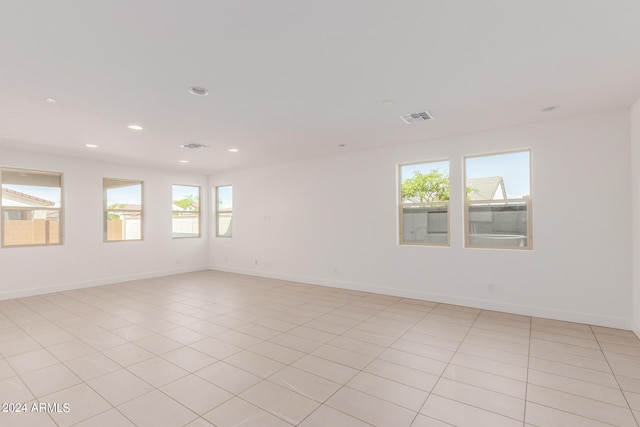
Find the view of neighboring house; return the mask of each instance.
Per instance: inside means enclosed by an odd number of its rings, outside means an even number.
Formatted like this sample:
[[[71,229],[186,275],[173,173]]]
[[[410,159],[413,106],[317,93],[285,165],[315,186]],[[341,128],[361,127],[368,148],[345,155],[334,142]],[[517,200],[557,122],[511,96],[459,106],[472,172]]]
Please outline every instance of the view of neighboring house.
[[[142,205],[138,204],[117,204],[107,209],[107,232],[106,241],[139,240],[142,238]]]
[[[2,203],[3,207],[25,207],[34,208],[41,207],[45,208],[54,206],[55,202],[47,200],[4,187],[2,189]],[[20,213],[25,211],[19,210],[12,210],[5,212],[10,214],[14,212]],[[42,211],[38,211],[38,215],[42,216]],[[20,218],[5,218],[8,219],[22,219]],[[39,219],[45,219],[44,217]]]
[[[50,208],[55,207],[55,202],[47,200],[8,188],[2,187],[2,198],[4,230],[3,234],[4,238],[3,245],[8,246],[30,244],[44,244],[59,243],[59,210]]]
[[[502,200],[507,199],[507,195],[504,184],[504,179],[500,176],[491,176],[493,177],[469,178],[467,180],[467,188],[470,189],[468,196],[469,200]]]
[[[527,234],[528,208],[526,202],[507,202],[508,198],[503,178],[498,176],[471,178],[467,179],[469,209],[468,213],[469,243],[478,245],[521,246],[526,245]],[[502,201],[506,202],[495,204],[488,201]],[[485,200],[488,203],[480,203]]]

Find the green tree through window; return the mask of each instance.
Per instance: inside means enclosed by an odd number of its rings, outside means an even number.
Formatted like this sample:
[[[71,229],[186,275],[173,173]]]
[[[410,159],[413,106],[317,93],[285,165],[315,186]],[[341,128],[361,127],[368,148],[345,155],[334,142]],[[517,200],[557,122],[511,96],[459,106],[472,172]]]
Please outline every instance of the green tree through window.
[[[437,201],[446,201],[450,200],[450,192],[449,177],[445,175],[437,170],[432,170],[428,173],[424,174],[417,170],[415,170],[412,177],[405,180],[402,184],[402,197],[403,201],[411,201],[417,203]]]

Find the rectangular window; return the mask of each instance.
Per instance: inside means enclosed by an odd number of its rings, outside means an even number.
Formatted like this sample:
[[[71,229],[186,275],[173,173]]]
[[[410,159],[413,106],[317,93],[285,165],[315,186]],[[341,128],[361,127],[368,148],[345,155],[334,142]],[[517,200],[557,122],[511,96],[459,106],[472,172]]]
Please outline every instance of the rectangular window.
[[[465,217],[465,247],[524,249],[532,249],[531,198],[531,150],[524,150],[495,154],[464,157],[464,170],[466,186]]]
[[[400,210],[399,214],[400,226],[400,244],[430,245],[449,246],[449,203],[450,195],[449,172],[449,160],[399,165],[400,201]]]
[[[104,237],[105,241],[143,240],[143,182],[135,180],[104,178],[103,181],[104,203]]]
[[[1,203],[2,219],[2,247],[40,245],[57,245],[62,243],[62,173],[6,168],[0,168],[0,178],[2,193]]]
[[[233,194],[231,185],[223,186],[216,187],[216,237],[232,237],[232,216]]]
[[[194,186],[176,185],[172,185],[172,238],[187,238],[200,237],[200,187]]]

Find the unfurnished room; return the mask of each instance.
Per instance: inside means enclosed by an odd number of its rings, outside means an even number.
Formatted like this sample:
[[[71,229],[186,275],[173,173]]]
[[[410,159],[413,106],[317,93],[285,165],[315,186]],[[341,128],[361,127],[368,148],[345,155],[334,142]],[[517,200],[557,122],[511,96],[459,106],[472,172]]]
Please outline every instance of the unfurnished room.
[[[640,426],[640,1],[515,0],[173,1],[1,0],[0,17],[0,426],[281,427]]]

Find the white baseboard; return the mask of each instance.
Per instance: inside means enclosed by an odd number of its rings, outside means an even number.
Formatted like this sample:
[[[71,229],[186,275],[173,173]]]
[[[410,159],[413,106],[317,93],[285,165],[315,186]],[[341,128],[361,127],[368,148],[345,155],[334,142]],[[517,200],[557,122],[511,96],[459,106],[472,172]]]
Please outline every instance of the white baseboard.
[[[162,270],[152,272],[122,276],[117,276],[99,279],[62,284],[12,291],[0,292],[0,300],[19,298],[40,295],[58,292],[87,288],[104,285],[119,283],[136,280],[160,277],[205,270],[209,270],[209,266],[196,266],[185,268]]]
[[[26,289],[0,292],[0,300],[19,298],[118,283],[136,280],[167,276],[205,270],[214,270],[302,283],[381,294],[386,295],[445,303],[537,317],[623,329],[631,329],[640,338],[640,324],[633,323],[628,319],[620,317],[596,315],[592,313],[576,312],[540,307],[507,303],[497,301],[466,298],[450,295],[383,287],[355,282],[339,281],[258,270],[237,268],[217,265],[197,266],[185,268],[162,270],[152,272],[62,284]]]
[[[631,328],[630,320],[622,317],[597,315],[592,313],[567,311],[549,308],[508,303],[497,301],[458,297],[457,296],[384,287],[360,283],[299,276],[259,270],[237,268],[221,265],[212,265],[209,269],[220,271],[311,284],[380,294],[408,298],[451,304],[529,316],[615,328],[627,330]],[[640,325],[636,325],[634,332],[640,337]]]
[[[631,329],[635,334],[639,339],[640,337],[640,324],[634,321],[632,321]]]

